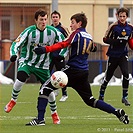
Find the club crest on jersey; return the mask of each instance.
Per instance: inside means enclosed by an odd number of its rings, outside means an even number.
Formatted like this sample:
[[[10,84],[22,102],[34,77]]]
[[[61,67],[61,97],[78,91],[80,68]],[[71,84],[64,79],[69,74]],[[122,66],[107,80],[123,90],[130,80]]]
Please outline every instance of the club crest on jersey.
[[[125,36],[126,34],[126,32],[124,28],[122,32],[121,31],[122,36]]]

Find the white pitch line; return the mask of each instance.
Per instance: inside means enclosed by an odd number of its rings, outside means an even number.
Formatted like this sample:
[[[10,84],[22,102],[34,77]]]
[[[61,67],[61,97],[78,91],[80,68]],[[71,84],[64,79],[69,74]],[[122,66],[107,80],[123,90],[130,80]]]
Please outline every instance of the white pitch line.
[[[113,120],[117,119],[114,115],[114,118],[112,115],[112,117],[109,115],[105,115],[107,116],[103,115],[98,116],[100,115],[96,116],[98,115],[93,115],[91,116],[79,116],[81,117],[77,116],[74,116],[60,117],[62,119],[75,119],[73,120],[80,119],[78,120],[82,119],[83,121],[83,119],[94,120],[100,120],[98,119],[102,120],[105,120],[110,119],[108,120]],[[36,117],[26,116],[22,117],[24,116],[0,116],[0,120],[17,120],[21,119],[19,120],[26,119],[33,119]],[[51,117],[44,117],[47,119],[51,119]]]

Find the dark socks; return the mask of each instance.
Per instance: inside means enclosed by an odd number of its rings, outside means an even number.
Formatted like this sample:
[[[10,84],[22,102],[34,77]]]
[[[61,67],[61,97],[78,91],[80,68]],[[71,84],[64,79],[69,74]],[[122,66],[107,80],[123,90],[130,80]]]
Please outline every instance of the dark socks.
[[[67,97],[67,92],[66,87],[64,88],[62,88],[62,95],[66,95]]]
[[[96,104],[96,108],[97,108],[108,113],[114,113],[112,114],[116,115],[116,110],[115,112],[116,109],[109,104],[106,103],[101,100],[98,100]]]
[[[38,113],[38,118],[39,120],[43,120],[44,118],[44,116],[47,104],[48,104],[48,99],[44,98],[42,98],[38,97],[38,103],[37,107]]]
[[[108,83],[109,82],[103,81],[105,82],[101,85],[100,92],[100,96],[104,97],[105,90]]]
[[[123,87],[123,98],[127,98],[128,94],[128,89],[124,89]]]

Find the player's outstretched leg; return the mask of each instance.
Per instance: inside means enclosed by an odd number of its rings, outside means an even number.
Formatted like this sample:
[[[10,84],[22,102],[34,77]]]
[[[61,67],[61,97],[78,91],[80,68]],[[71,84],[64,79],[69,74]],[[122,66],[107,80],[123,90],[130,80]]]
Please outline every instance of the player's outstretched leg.
[[[95,101],[96,105],[95,107],[99,109],[108,113],[112,113],[112,114],[116,115],[116,116],[119,120],[125,124],[128,124],[129,123],[129,119],[128,116],[123,109],[117,109],[112,106],[109,104],[108,104],[101,100],[95,100],[94,103]]]

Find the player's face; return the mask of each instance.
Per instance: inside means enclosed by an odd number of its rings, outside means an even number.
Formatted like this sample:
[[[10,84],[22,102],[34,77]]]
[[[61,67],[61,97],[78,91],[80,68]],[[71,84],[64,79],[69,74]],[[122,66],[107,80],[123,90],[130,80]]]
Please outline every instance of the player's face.
[[[35,20],[35,21],[38,29],[43,30],[45,29],[47,23],[48,17],[46,14],[44,17],[40,16],[39,15],[37,20]]]
[[[70,27],[72,31],[73,31],[81,27],[81,21],[77,23],[75,19],[72,19],[71,22]]]
[[[124,24],[125,24],[127,17],[126,13],[124,12],[120,12],[118,16],[117,16],[119,21]]]
[[[52,23],[55,27],[56,26],[59,24],[60,19],[58,14],[54,14],[51,16],[52,22]]]

